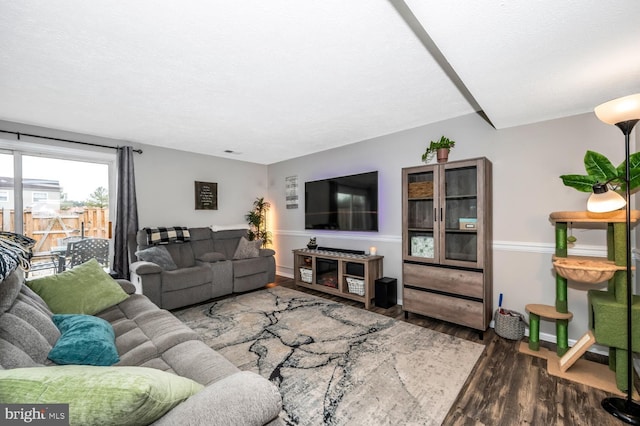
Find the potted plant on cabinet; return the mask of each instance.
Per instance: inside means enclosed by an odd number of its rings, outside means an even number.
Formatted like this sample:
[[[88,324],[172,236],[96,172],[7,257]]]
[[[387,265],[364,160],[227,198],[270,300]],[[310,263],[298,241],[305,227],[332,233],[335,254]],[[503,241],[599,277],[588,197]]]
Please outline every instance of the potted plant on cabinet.
[[[433,157],[437,155],[437,163],[443,163],[448,161],[448,156],[450,149],[455,146],[455,141],[451,140],[443,135],[439,140],[435,141],[430,141],[430,144],[427,148],[422,156],[422,161],[427,163],[431,161]]]

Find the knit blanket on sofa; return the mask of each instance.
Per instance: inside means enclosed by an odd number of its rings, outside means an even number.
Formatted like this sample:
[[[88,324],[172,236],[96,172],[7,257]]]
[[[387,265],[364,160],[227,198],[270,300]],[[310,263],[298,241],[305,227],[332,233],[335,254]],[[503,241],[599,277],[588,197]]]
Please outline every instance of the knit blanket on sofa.
[[[23,271],[28,271],[30,266],[30,261],[32,254],[32,248],[37,241],[22,235],[9,232],[0,232],[0,282],[14,271],[19,266]]]

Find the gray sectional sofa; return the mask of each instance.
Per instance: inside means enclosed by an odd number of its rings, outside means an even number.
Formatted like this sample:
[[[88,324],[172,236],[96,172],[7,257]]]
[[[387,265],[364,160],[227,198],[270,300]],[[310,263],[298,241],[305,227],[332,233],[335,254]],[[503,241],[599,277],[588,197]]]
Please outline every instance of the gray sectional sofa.
[[[130,296],[116,305],[94,314],[112,324],[120,361],[113,368],[124,366],[137,366],[160,370],[191,379],[204,387],[158,419],[155,425],[261,425],[267,423],[278,417],[282,402],[277,387],[257,374],[249,372],[242,372],[219,354],[204,344],[195,333],[167,311],[158,308],[145,295],[135,294],[133,285],[126,281],[118,281],[121,286]],[[47,357],[52,347],[60,337],[60,333],[52,321],[52,312],[42,298],[27,286],[20,271],[15,271],[0,283],[0,381],[5,380],[9,369],[30,369],[55,365]],[[131,423],[136,424],[135,418],[130,418]]]
[[[198,303],[217,297],[233,293],[245,292],[263,287],[267,284],[275,281],[275,252],[270,249],[259,249],[255,257],[238,259],[235,253],[243,236],[247,237],[247,229],[241,229],[214,231],[206,227],[189,228],[190,240],[183,242],[172,242],[161,245],[166,248],[178,269],[165,271],[159,264],[134,258],[130,268],[130,279],[137,289],[158,306],[165,309],[173,309]],[[153,246],[148,243],[146,230],[139,230],[130,244],[130,253],[137,253]]]

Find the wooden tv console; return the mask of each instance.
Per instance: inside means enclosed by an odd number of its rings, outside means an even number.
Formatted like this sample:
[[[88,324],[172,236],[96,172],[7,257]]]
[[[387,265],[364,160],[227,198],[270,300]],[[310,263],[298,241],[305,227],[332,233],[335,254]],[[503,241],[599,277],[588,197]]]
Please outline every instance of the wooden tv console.
[[[294,267],[295,285],[335,295],[364,303],[365,309],[369,309],[374,293],[375,280],[383,276],[383,256],[373,255],[352,254],[322,250],[304,249],[293,249],[294,259]]]

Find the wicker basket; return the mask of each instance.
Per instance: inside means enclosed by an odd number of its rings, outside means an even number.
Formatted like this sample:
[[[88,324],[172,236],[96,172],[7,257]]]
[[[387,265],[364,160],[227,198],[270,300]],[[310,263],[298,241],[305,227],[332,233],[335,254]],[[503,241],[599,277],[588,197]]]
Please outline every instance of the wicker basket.
[[[350,277],[347,277],[346,280],[348,285],[348,289],[350,293],[353,293],[362,296],[364,296],[365,293],[364,288],[364,280]]]
[[[498,309],[495,313],[495,332],[501,337],[512,340],[520,340],[524,336],[525,330],[525,323],[523,315],[517,312],[504,309]]]
[[[433,181],[426,181],[424,182],[412,182],[408,184],[408,198],[415,198],[428,197],[433,196]]]
[[[299,268],[300,270],[300,277],[301,281],[308,283],[312,283],[312,270],[307,268]]]

